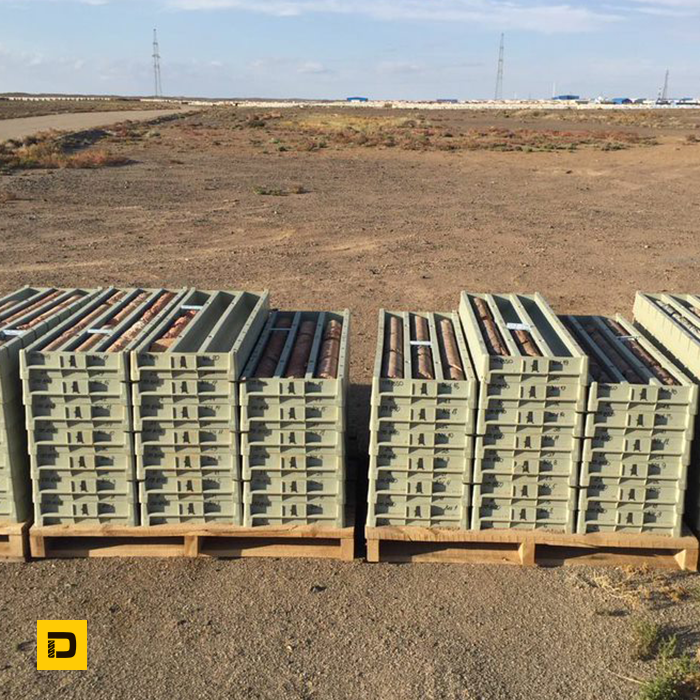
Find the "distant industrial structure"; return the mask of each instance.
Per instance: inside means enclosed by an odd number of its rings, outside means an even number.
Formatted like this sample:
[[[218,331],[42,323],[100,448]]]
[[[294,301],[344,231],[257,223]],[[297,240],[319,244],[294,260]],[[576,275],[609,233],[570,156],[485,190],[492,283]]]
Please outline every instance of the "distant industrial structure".
[[[123,96],[98,94],[83,95],[53,94],[0,93],[0,101],[19,101],[38,102],[71,101],[77,102],[94,100],[109,101],[123,100],[136,101],[146,104],[157,102],[177,106],[192,106],[199,107],[228,105],[233,106],[250,106],[269,108],[287,108],[315,106],[329,108],[336,108],[351,104],[356,108],[415,109],[472,110],[496,110],[549,109],[553,110],[656,109],[683,109],[700,107],[700,97],[669,98],[665,103],[656,98],[599,97],[594,99],[583,97],[576,99],[576,95],[557,96],[565,99],[548,98],[544,99],[460,100],[449,98],[417,100],[371,99],[364,97],[354,97],[341,99],[316,100],[312,99],[216,98],[184,97]]]
[[[495,92],[495,100],[499,101],[503,99],[503,82],[504,60],[504,34],[501,32],[499,51],[497,74]]]
[[[154,97],[159,98],[163,96],[162,90],[161,75],[160,59],[159,46],[157,36],[157,31],[154,27],[153,34],[153,58],[154,80]]]
[[[665,74],[663,86],[659,92],[659,102],[663,103],[667,103],[668,101],[669,73],[669,69],[667,69]]]

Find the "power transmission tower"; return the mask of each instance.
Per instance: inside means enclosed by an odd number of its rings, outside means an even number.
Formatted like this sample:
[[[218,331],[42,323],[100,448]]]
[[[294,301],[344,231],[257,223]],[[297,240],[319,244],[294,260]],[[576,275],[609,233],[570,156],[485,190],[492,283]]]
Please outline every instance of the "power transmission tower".
[[[501,100],[503,96],[503,80],[504,58],[504,35],[502,32],[500,39],[498,66],[495,93],[495,100]]]
[[[155,97],[162,97],[161,71],[160,62],[159,46],[157,36],[157,30],[153,29],[153,60]]]
[[[669,75],[669,71],[667,68],[665,75],[664,83],[661,94],[661,101],[668,101],[668,91]]]

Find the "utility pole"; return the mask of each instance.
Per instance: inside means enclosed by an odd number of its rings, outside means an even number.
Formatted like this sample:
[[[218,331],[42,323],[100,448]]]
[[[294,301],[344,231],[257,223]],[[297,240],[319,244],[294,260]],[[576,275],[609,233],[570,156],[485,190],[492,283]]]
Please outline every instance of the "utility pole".
[[[503,80],[504,58],[504,35],[502,32],[500,39],[498,66],[495,93],[495,100],[502,100],[503,96]]]
[[[154,27],[153,34],[153,58],[154,80],[154,89],[155,87],[154,96],[157,98],[162,96],[161,72],[160,61],[159,46],[157,36],[157,31]]]
[[[668,100],[668,93],[669,75],[669,71],[667,68],[665,75],[664,83],[661,94],[661,100],[665,102]]]

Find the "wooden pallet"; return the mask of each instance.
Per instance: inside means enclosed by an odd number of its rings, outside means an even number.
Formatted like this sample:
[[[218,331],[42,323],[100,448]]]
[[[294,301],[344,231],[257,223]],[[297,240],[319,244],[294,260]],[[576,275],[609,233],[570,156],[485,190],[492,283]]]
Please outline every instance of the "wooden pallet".
[[[22,562],[26,561],[28,554],[28,542],[27,533],[31,524],[29,521],[21,523],[12,523],[4,522],[0,523],[0,562]]]
[[[413,527],[385,527],[366,528],[367,558],[370,562],[504,563],[526,566],[562,566],[579,565],[602,566],[642,566],[697,571],[700,542],[689,530],[677,538],[654,535],[634,535],[618,533],[601,533],[581,535],[571,535],[541,531],[497,530],[467,531]]]
[[[126,557],[261,557],[323,558],[350,561],[354,558],[354,527],[328,528],[317,526],[264,526],[251,528],[223,525],[197,525],[182,524],[132,527],[110,525],[92,526],[72,525],[32,526],[29,532],[31,557],[37,558]]]

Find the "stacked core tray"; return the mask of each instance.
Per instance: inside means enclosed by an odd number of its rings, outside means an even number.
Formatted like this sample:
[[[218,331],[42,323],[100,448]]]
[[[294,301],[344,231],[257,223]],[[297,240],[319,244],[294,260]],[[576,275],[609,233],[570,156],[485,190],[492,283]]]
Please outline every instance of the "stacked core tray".
[[[20,350],[46,332],[89,300],[96,292],[92,290],[73,289],[67,290],[48,288],[41,289],[26,287],[0,299],[0,522],[22,522],[30,518],[31,510],[31,492],[26,435],[24,428],[24,412],[22,404],[22,388],[19,369]]]
[[[341,312],[273,311],[246,367],[240,390],[241,443],[243,475],[244,525],[249,527],[267,525],[320,525],[330,527],[344,527],[346,484],[345,454],[346,394],[348,377],[350,313],[346,310]]]
[[[616,532],[645,533],[681,536],[687,475],[697,407],[698,387],[649,342],[639,336],[633,326],[620,317],[562,316],[562,320],[589,356],[589,366],[592,382],[589,396],[580,484],[578,532]]]
[[[36,523],[40,525],[69,524],[117,524],[132,526],[138,523],[129,366],[129,350],[174,302],[178,294],[164,290],[126,289],[110,288],[100,292],[67,320],[27,348],[22,354],[22,374],[31,460],[31,471]]]
[[[370,461],[367,523],[368,527],[400,525],[464,529],[468,527],[471,490],[474,431],[474,409],[476,404],[477,384],[456,313],[411,313],[380,310],[378,344],[372,389],[370,435]]]
[[[689,294],[652,294],[638,292],[635,299],[634,308],[635,325],[659,348],[676,362],[696,384],[700,384],[700,296]],[[688,483],[686,503],[686,520],[696,532],[700,532],[700,440],[694,439],[688,476]]]
[[[132,364],[134,412],[141,521],[143,525],[178,523],[216,523],[240,525],[242,504],[237,406],[238,380],[265,322],[268,305],[268,293],[189,290],[134,350]]]
[[[459,313],[480,384],[476,423],[472,528],[479,530],[493,528],[532,529],[543,528],[569,533],[574,531],[578,470],[583,432],[588,372],[588,359],[540,295],[508,294],[473,294],[462,292]]]

